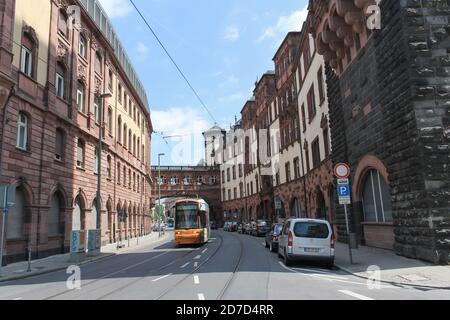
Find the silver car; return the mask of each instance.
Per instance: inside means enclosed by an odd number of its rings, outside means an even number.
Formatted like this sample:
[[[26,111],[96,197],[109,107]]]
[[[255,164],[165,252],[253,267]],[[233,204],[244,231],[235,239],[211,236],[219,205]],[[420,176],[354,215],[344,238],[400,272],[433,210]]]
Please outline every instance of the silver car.
[[[335,239],[331,225],[326,220],[304,219],[290,219],[285,222],[279,239],[278,252],[279,257],[283,259],[286,265],[290,265],[291,262],[295,260],[325,262],[330,269],[334,266],[335,254]]]

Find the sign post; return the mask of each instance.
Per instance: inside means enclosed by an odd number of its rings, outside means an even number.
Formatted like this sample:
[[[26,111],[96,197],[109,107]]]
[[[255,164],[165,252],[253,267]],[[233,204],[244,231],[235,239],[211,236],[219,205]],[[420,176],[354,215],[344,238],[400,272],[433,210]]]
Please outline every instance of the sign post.
[[[348,237],[349,254],[350,258],[350,263],[353,264],[352,250],[351,243],[349,222],[348,215],[348,210],[347,205],[351,204],[351,191],[349,178],[351,173],[350,167],[347,164],[341,163],[336,165],[334,169],[334,173],[338,180],[338,193],[339,201],[340,205],[344,205],[345,218],[346,222],[346,229]]]

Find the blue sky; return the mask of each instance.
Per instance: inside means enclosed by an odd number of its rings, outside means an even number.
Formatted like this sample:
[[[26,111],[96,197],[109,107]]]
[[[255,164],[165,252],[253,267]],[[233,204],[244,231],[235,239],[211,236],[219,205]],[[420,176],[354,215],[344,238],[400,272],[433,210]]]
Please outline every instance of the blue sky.
[[[247,99],[251,97],[255,82],[265,71],[273,69],[273,55],[288,31],[299,31],[306,16],[307,0],[221,0],[135,0],[135,2],[207,105],[220,126],[227,129],[240,112]],[[196,164],[204,157],[202,132],[214,124],[194,95],[180,77],[175,68],[132,7],[128,0],[100,0],[111,19],[115,28],[145,87],[148,95],[154,129],[159,133],[152,136],[152,164],[157,164],[157,153],[166,153],[161,164],[170,165],[183,165]],[[176,136],[171,138],[164,139],[160,136]]]

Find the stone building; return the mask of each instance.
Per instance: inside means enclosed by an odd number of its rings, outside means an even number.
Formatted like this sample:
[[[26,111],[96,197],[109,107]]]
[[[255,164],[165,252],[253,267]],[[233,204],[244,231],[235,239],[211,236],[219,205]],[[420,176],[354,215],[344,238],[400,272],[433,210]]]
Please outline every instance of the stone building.
[[[152,127],[146,94],[108,18],[97,0],[70,1],[42,0],[0,0],[0,183],[15,187],[15,205],[8,214],[6,222],[4,262],[9,263],[26,259],[29,248],[33,259],[69,251],[71,230],[101,229],[101,244],[145,234],[150,231],[150,143]],[[98,174],[98,164],[101,159],[101,206],[97,207],[96,194]],[[118,212],[125,212],[128,217],[125,224],[118,221]],[[98,147],[100,131],[103,135],[103,149],[100,155]],[[113,97],[101,99],[99,95],[110,91]],[[104,127],[99,126],[103,117]],[[79,7],[80,17],[75,13]]]
[[[154,194],[153,204],[157,204],[159,193],[158,186],[160,189],[161,199],[166,198],[190,197],[203,199],[210,205],[210,219],[220,224],[223,222],[223,215],[222,204],[220,198],[220,175],[218,167],[210,166],[160,166],[162,167],[155,166],[151,168]],[[167,212],[172,208],[166,208]]]
[[[310,1],[310,27],[315,39],[317,50],[324,58],[327,64],[327,77],[333,153],[332,158],[334,163],[345,162],[351,166],[352,197],[351,226],[365,245],[394,249],[396,253],[409,257],[444,263],[449,262],[450,244],[450,181],[449,170],[450,148],[450,89],[449,85],[450,73],[450,3],[446,1],[412,1],[382,0],[377,8],[374,0],[329,0],[325,1]],[[340,238],[345,239],[345,226],[342,209],[336,211]]]

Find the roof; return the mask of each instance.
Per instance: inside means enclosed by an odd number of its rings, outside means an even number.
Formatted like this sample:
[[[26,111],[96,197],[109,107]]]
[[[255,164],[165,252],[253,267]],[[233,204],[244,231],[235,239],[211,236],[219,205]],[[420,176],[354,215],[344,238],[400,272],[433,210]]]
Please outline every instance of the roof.
[[[133,67],[130,60],[113,27],[105,11],[98,0],[78,0],[82,5],[85,10],[114,50],[115,55],[121,66],[145,107],[150,111],[148,101],[145,89],[137,75],[137,73]]]
[[[290,38],[293,36],[299,36],[303,33],[301,32],[289,32],[284,39],[277,50],[273,58],[274,61],[276,57],[277,57],[280,51],[283,47],[284,45],[288,40]]]

